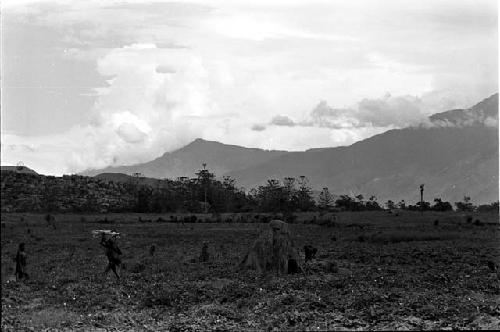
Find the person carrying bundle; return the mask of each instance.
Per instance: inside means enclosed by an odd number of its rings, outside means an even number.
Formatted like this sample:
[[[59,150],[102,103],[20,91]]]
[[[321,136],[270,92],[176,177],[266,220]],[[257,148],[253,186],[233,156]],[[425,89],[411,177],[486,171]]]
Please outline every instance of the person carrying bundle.
[[[25,251],[25,245],[24,243],[20,243],[18,249],[15,259],[14,259],[16,263],[16,267],[15,272],[16,280],[27,279],[28,279],[28,275],[26,272],[27,259],[27,255]]]
[[[101,232],[101,240],[100,244],[105,248],[105,253],[108,259],[108,264],[105,270],[104,274],[106,275],[111,269],[115,275],[119,280],[120,277],[117,271],[117,267],[119,267],[121,263],[120,257],[122,253],[116,243],[116,240],[118,233],[110,232]],[[110,235],[112,236],[106,240],[106,235]]]

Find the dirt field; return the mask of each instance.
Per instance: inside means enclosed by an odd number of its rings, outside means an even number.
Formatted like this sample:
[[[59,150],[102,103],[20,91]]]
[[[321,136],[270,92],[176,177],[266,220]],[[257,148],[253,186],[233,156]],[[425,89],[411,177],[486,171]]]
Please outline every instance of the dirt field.
[[[141,215],[142,220],[153,219],[151,223],[138,222],[139,215],[107,215],[112,224],[96,223],[104,216],[56,215],[55,229],[47,225],[43,215],[2,214],[1,244],[2,248],[2,331],[25,330],[106,330],[110,331],[137,330],[211,330],[215,329],[250,330],[419,329],[491,329],[500,327],[500,236],[498,214],[473,214],[468,223],[465,214],[451,213],[415,213],[402,211],[398,216],[384,212],[339,213],[333,227],[304,224],[291,224],[296,247],[302,248],[306,243],[317,247],[319,259],[337,262],[337,270],[330,272],[313,272],[309,268],[305,274],[281,276],[262,276],[253,272],[239,271],[236,267],[265,224],[179,224],[154,222],[160,215]],[[115,229],[123,234],[118,243],[123,252],[122,280],[116,281],[113,275],[102,276],[107,262],[102,248],[91,234],[93,229]],[[30,280],[15,282],[13,258],[20,242],[26,242]],[[209,242],[211,260],[207,263],[197,262],[203,241]],[[148,255],[151,243],[157,247],[154,257]],[[312,214],[299,215],[299,221],[312,219]],[[488,267],[488,260],[496,265],[496,270]]]

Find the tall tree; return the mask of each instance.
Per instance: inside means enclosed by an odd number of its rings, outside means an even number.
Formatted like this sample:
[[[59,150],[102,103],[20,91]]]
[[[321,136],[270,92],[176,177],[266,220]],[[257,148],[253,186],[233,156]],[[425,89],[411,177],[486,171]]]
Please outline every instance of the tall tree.
[[[283,188],[281,185],[279,180],[274,179],[270,179],[265,186],[259,186],[257,190],[258,192],[258,196],[259,206],[261,211],[272,212],[277,212],[282,211],[285,201],[285,197]]]
[[[468,196],[464,196],[463,201],[461,202],[456,202],[455,204],[457,208],[457,210],[466,212],[470,212],[474,211],[475,207],[470,201],[471,201],[471,198]]]
[[[300,176],[299,179],[299,188],[297,194],[297,198],[298,208],[302,211],[307,211],[311,210],[315,207],[315,203],[312,194],[312,189],[309,184],[308,179],[304,176]]]
[[[210,197],[210,193],[211,187],[212,182],[216,175],[210,172],[206,168],[207,163],[202,163],[203,168],[196,173],[198,183],[199,191],[201,195],[201,201],[204,201],[203,208],[203,212],[207,212],[209,204],[213,204],[213,197]]]
[[[330,190],[326,187],[324,187],[320,193],[319,198],[319,205],[320,209],[324,211],[329,209],[331,206],[333,202],[333,197],[329,191]]]

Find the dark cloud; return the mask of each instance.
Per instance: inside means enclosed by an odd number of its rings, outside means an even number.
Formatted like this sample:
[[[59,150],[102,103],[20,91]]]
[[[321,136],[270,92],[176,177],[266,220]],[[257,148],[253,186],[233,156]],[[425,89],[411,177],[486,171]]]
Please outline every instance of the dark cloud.
[[[296,121],[285,115],[278,115],[273,118],[270,123],[272,125],[294,127],[292,126],[307,127],[313,127],[337,129],[354,128],[360,126],[359,121],[352,116],[354,111],[350,109],[336,109],[329,106],[326,101],[323,100],[313,109],[307,119],[300,121]]]
[[[337,112],[334,108],[332,108],[328,105],[326,100],[322,100],[313,110],[310,115],[314,118],[319,118],[327,116],[335,116]]]
[[[333,108],[324,100],[320,102],[310,113],[307,119],[300,121],[296,121],[285,115],[280,115],[276,116],[271,120],[270,124],[274,125],[294,127],[293,126],[339,129],[369,127],[405,127],[419,124],[427,121],[426,108],[420,98],[409,96],[398,96],[394,97],[388,94],[380,98],[364,99],[351,108]]]
[[[399,127],[404,127],[418,124],[427,121],[426,108],[425,103],[419,98],[411,96],[393,96],[387,94],[381,98],[365,98],[352,107],[348,108],[337,109],[329,106],[326,101],[321,101],[313,110],[310,115],[311,119],[311,123],[315,126],[333,128],[366,127],[370,126],[375,127],[386,127],[390,126]]]
[[[387,95],[382,98],[376,99],[363,99],[358,105],[358,109],[355,116],[361,123],[380,127],[392,125],[398,127],[404,127],[424,121],[428,117],[424,114],[423,103],[419,98],[410,96],[402,96],[392,97],[391,95]]]
[[[276,115],[278,116],[273,117],[270,123],[270,124],[280,126],[285,126],[292,127],[296,125],[297,125],[292,119],[285,115]]]
[[[351,109],[337,109],[329,106],[325,100],[323,100],[314,108],[310,114],[310,120],[305,123],[309,126],[313,126],[330,128],[335,129],[357,127],[360,122],[351,116],[355,112]]]
[[[258,132],[266,130],[266,126],[259,124],[254,124],[251,128],[251,130],[256,131],[260,131]]]

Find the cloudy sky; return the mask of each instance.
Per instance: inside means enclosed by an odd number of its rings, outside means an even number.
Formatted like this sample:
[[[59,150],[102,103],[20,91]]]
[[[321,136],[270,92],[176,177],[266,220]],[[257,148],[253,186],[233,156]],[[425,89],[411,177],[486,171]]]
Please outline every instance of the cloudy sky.
[[[15,164],[20,161],[44,174],[74,173],[85,169],[147,161],[180,147],[199,137],[231,144],[270,149],[302,150],[315,147],[346,145],[387,130],[421,123],[430,114],[453,108],[468,107],[498,91],[498,12],[496,0],[398,0],[334,1],[288,0],[175,2],[157,1],[37,1],[3,0],[2,5],[2,115],[1,122],[2,164]]]

